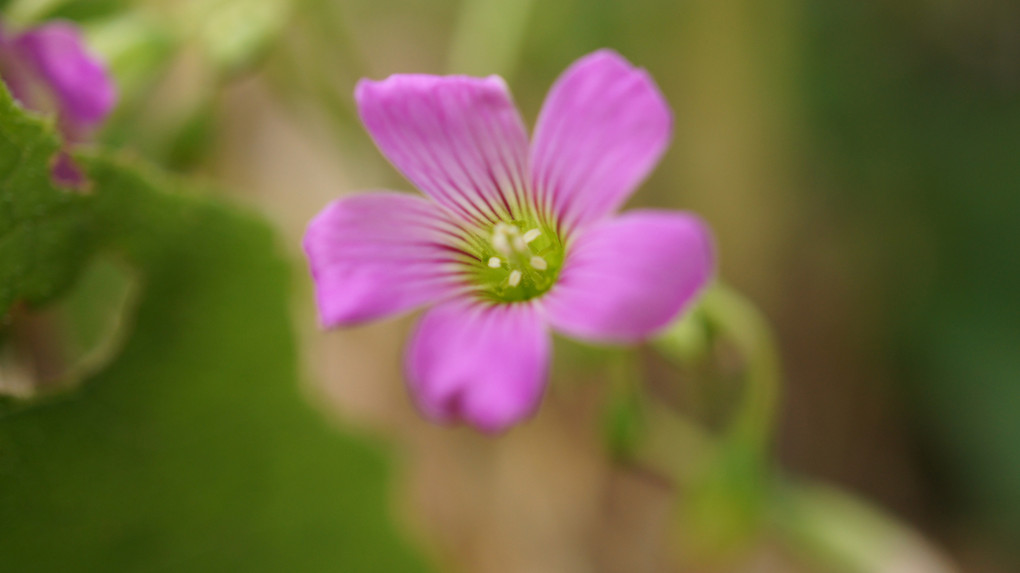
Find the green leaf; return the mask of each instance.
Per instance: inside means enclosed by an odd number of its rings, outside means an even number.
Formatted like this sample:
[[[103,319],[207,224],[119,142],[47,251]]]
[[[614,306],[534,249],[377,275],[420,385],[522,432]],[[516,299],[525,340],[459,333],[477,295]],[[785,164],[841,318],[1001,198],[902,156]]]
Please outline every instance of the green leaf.
[[[794,482],[776,484],[771,500],[772,510],[770,516],[781,543],[789,547],[790,551],[814,566],[814,570],[838,573],[872,573],[878,571],[923,571],[927,573],[953,573],[957,569],[940,551],[919,534],[883,511],[834,487],[817,484]]]
[[[122,161],[100,156],[83,160],[93,182],[93,192],[82,196],[51,187],[47,162],[56,148],[52,128],[22,113],[0,89],[0,270],[4,310],[16,299],[42,300],[66,288],[86,260],[97,251],[120,258],[137,270],[143,282],[133,333],[115,362],[74,391],[29,404],[0,399],[0,549],[4,570],[41,572],[110,571],[425,571],[423,563],[397,534],[387,513],[387,464],[375,446],[332,427],[302,399],[297,381],[297,358],[288,307],[290,270],[270,229],[262,222],[205,197],[186,194],[180,183]]]
[[[32,302],[43,301],[65,287],[73,274],[79,269],[87,253],[93,248],[90,230],[91,211],[85,196],[55,189],[50,181],[49,165],[59,149],[59,142],[53,129],[26,115],[13,103],[5,90],[0,89],[0,307],[5,313],[16,300],[23,299]]]

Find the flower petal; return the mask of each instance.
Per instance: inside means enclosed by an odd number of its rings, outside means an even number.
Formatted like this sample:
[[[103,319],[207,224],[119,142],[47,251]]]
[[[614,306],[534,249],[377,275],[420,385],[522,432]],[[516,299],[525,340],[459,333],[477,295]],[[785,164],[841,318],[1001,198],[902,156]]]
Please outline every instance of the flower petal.
[[[116,100],[116,88],[102,61],[89,53],[76,27],[69,23],[53,22],[27,31],[15,37],[13,45],[18,63],[35,76],[35,81],[42,82],[51,93],[59,109],[62,120],[72,139],[83,137],[87,131],[102,122],[114,107]],[[39,103],[32,100],[30,95],[33,89],[30,78],[22,78],[18,83],[29,95],[17,94],[19,98],[29,97],[22,102],[31,107],[36,107]]]
[[[444,210],[425,198],[396,192],[373,192],[346,197],[331,203],[310,222],[304,238],[304,246],[314,280],[320,322],[325,327],[349,325],[398,313],[450,296],[457,289],[456,268],[465,255],[457,250],[458,230]]]
[[[495,222],[500,214],[520,212],[524,199],[525,174],[527,155],[527,134],[505,84],[500,77],[476,78],[462,76],[394,75],[383,81],[362,80],[357,86],[355,95],[362,120],[381,151],[403,174],[424,192],[466,220],[482,225]]]
[[[616,210],[630,195],[656,164],[668,145],[672,130],[672,115],[665,100],[652,80],[644,70],[635,68],[615,52],[603,49],[577,61],[554,84],[541,110],[531,151],[532,186],[544,211],[554,218],[568,231],[596,220]]]
[[[550,340],[544,321],[534,305],[526,303],[491,305],[463,300],[456,300],[432,309],[424,315],[413,337],[407,358],[409,384],[419,406],[426,415],[438,421],[449,422],[462,420],[481,430],[491,432],[501,431],[531,415],[539,405],[547,374]]]
[[[588,228],[571,246],[556,286],[545,298],[544,303],[551,324],[561,331],[580,338],[606,342],[633,342],[649,336],[664,327],[689,304],[713,276],[715,263],[710,232],[706,224],[695,216],[677,212],[644,210],[630,212]]]

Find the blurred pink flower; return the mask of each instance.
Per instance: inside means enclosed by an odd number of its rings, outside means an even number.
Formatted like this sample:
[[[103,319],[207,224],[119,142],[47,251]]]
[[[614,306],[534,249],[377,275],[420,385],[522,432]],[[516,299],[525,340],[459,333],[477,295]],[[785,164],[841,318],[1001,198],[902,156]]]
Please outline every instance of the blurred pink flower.
[[[108,116],[116,103],[116,88],[103,63],[88,51],[76,27],[68,22],[51,22],[13,35],[0,26],[0,76],[14,97],[29,110],[56,113],[59,127],[67,143],[79,143],[88,139],[94,131]],[[77,185],[83,182],[82,175],[67,153],[62,152],[56,159],[53,169],[54,178],[62,184]]]
[[[711,234],[702,220],[684,212],[637,210],[616,216],[616,211],[658,162],[670,139],[672,121],[669,107],[649,76],[612,51],[599,51],[574,63],[555,84],[545,102],[531,141],[501,77],[395,75],[382,81],[361,80],[355,92],[362,121],[384,155],[428,198],[388,191],[352,195],[333,202],[311,221],[303,243],[314,279],[320,321],[324,327],[346,326],[432,305],[419,322],[406,355],[409,386],[422,412],[441,422],[464,421],[484,431],[500,431],[535,412],[546,382],[552,329],[586,341],[632,343],[658,332],[686,308],[714,274]]]

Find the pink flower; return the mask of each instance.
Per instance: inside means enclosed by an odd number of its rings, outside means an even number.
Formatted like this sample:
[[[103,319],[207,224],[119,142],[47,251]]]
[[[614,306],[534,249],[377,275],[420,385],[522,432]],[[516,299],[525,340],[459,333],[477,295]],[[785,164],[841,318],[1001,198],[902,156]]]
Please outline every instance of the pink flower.
[[[383,154],[428,197],[385,191],[353,195],[331,203],[311,221],[303,243],[314,279],[320,322],[326,327],[351,325],[431,305],[417,326],[406,357],[409,387],[422,412],[441,422],[464,421],[484,431],[500,431],[535,412],[547,378],[551,330],[593,342],[626,343],[640,341],[668,325],[689,304],[714,274],[714,257],[709,229],[699,218],[683,212],[636,210],[620,215],[615,213],[655,165],[671,139],[671,112],[651,78],[612,51],[599,51],[574,63],[555,84],[545,102],[531,142],[504,82],[498,77],[396,75],[380,82],[361,80],[355,94],[363,122]]]
[[[87,51],[84,42],[75,26],[66,22],[53,22],[15,34],[9,34],[0,27],[0,76],[15,99],[27,108],[35,111],[56,113],[60,129],[68,143],[79,143],[88,139],[94,131],[108,116],[116,103],[116,88],[102,62]],[[58,182],[74,185],[83,183],[81,174],[65,152],[56,157],[53,173]]]

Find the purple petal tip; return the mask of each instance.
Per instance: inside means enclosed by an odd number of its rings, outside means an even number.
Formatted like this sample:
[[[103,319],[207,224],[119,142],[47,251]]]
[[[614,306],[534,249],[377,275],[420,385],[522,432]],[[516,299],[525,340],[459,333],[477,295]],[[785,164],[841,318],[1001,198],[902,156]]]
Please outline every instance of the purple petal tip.
[[[3,48],[8,51],[8,57],[25,71],[21,74],[15,74],[16,83],[23,87],[23,92],[32,93],[32,83],[43,87],[51,92],[70,138],[77,139],[106,119],[116,104],[117,97],[116,86],[104,63],[89,51],[77,27],[70,23],[57,21],[34,28],[12,37]],[[37,108],[46,102],[23,101],[26,106]]]

